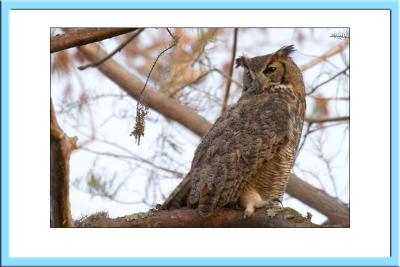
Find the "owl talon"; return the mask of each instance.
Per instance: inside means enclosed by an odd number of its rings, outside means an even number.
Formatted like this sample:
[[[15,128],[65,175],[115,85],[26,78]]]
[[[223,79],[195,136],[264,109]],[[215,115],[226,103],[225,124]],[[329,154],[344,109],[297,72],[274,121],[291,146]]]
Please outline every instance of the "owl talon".
[[[272,200],[273,204],[271,205],[276,206],[277,202],[276,204],[277,201],[281,206],[283,208],[284,207],[281,200],[277,198],[273,199]]]
[[[254,207],[247,207],[245,211],[244,210],[243,218],[245,219],[252,216],[254,213]]]

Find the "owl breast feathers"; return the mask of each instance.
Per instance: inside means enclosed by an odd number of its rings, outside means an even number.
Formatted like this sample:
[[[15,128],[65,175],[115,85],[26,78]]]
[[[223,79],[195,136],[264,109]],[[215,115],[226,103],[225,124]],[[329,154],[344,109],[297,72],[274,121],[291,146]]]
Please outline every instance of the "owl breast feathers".
[[[196,150],[189,173],[161,206],[167,209],[185,206],[196,208],[201,216],[210,216],[215,208],[241,205],[245,210],[245,216],[251,216],[256,208],[278,205],[282,200],[294,161],[303,125],[305,110],[305,97],[303,80],[301,72],[289,55],[294,51],[293,46],[286,46],[271,54],[250,58],[242,57],[236,60],[237,66],[244,67],[243,84],[243,92],[238,102],[221,115],[203,138]]]

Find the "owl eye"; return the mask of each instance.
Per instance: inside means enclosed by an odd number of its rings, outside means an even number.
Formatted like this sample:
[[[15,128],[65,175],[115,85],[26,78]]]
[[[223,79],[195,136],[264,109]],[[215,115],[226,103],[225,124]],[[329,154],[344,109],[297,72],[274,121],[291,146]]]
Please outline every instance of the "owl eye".
[[[276,68],[277,67],[268,67],[262,72],[266,75],[271,74],[275,72]]]

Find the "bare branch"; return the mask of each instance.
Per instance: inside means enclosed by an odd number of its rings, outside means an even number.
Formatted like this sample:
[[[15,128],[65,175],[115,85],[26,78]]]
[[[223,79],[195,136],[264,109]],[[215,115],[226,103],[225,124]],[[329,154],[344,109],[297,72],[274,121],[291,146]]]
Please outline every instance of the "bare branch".
[[[340,116],[340,117],[322,118],[306,118],[305,121],[309,123],[316,123],[333,122],[342,121],[346,121],[350,120],[350,116]]]
[[[58,35],[51,37],[50,52],[52,53],[56,52],[70,48],[87,44],[99,41],[113,37],[130,32],[137,30],[137,28],[74,28],[73,31],[70,27],[68,32],[64,34]]]
[[[79,70],[83,70],[90,67],[96,67],[104,62],[113,56],[118,52],[119,52],[127,45],[139,35],[145,29],[139,29],[131,36],[126,40],[119,45],[118,47],[105,57],[103,58],[98,61],[94,62],[81,66],[78,67]]]
[[[328,97],[312,96],[308,96],[310,97],[317,100],[328,101],[349,101],[350,99],[351,98],[347,96],[343,97]]]
[[[330,196],[323,191],[316,188],[299,178],[295,174],[291,174],[289,182],[287,188],[288,193],[292,196],[299,199],[306,204],[314,208],[323,214],[328,217],[330,224],[349,224],[350,216],[349,212],[349,208],[343,204],[336,198]]]
[[[231,60],[229,68],[229,77],[232,78],[234,66],[236,55],[237,46],[237,42],[238,28],[234,28],[233,35],[233,40],[232,51]],[[224,100],[223,99],[222,114],[226,109],[229,96],[231,83],[231,79],[227,79],[227,84],[226,84]]]
[[[348,69],[349,71],[350,66],[347,66],[345,69],[339,72],[331,77],[325,81],[319,84],[313,88],[307,93],[306,94],[306,95],[310,95],[316,91],[317,89],[333,80],[339,76],[346,73],[347,71]]]
[[[329,50],[327,52],[320,56],[314,59],[307,63],[300,66],[300,68],[303,72],[304,71],[322,62],[327,60],[328,58],[333,56],[341,52],[347,48],[349,44],[349,40],[344,40],[336,46]]]

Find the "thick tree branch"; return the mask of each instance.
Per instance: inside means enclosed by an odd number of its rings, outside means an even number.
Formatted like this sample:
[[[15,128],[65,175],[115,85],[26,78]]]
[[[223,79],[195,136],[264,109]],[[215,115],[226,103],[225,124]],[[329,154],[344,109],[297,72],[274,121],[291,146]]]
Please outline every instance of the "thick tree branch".
[[[191,109],[184,106],[176,100],[169,98],[163,94],[154,90],[148,86],[143,95],[143,99],[146,105],[151,108],[170,119],[178,122],[198,135],[203,136],[210,128],[212,124]],[[143,82],[130,73],[114,60],[110,59],[98,67],[99,70],[118,85],[131,96],[137,100],[139,99],[140,92],[143,87]],[[304,199],[315,209],[320,210],[322,205],[328,204],[333,206],[338,205],[338,201],[325,193],[308,184],[294,175],[289,180],[287,192],[302,201]],[[78,48],[89,60],[95,61],[103,57],[107,53],[96,44],[85,45]],[[301,192],[295,189],[297,185],[303,185],[304,183],[309,186],[303,186]],[[317,201],[322,194],[324,194],[326,203]],[[334,214],[329,214],[329,219],[334,219]],[[316,201],[307,201],[313,197]],[[342,207],[347,208],[340,203]]]
[[[215,211],[212,216],[205,218],[200,216],[196,210],[187,208],[173,210],[151,210],[145,213],[139,213],[113,219],[109,218],[106,213],[98,213],[75,222],[77,227],[158,227],[178,227],[182,228],[187,227],[191,228],[196,227],[240,227],[244,228],[259,227],[278,227],[282,228],[289,227],[320,227],[310,222],[310,218],[305,218],[296,211],[291,208],[257,209],[252,217],[244,218],[242,210],[226,209],[219,209]]]
[[[330,196],[323,191],[314,187],[296,176],[296,175],[292,173],[287,187],[287,192],[292,196],[301,200],[301,201],[309,206],[314,208],[323,214],[328,217],[329,224],[335,225],[342,224],[346,225],[350,223],[350,216],[348,207],[335,198]]]
[[[75,28],[63,34],[51,37],[50,53],[56,52],[70,48],[87,44],[99,41],[113,37],[130,32],[137,30],[137,28]]]
[[[59,127],[51,100],[50,101],[50,139],[51,143],[50,150],[50,196],[51,208],[50,221],[51,227],[74,227],[71,215],[69,199],[69,161],[71,153],[76,146],[77,137],[69,138],[63,131],[60,127]]]

